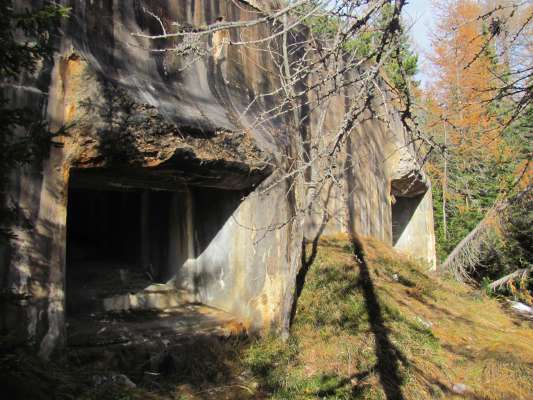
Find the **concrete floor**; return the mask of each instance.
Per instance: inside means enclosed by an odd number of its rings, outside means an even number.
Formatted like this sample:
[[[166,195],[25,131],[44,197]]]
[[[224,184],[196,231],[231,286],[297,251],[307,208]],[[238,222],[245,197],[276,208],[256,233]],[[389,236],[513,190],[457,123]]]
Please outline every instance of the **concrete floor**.
[[[123,346],[156,346],[163,347],[195,337],[209,336],[222,337],[245,333],[244,325],[231,315],[221,310],[192,302],[192,297],[170,284],[156,283],[150,280],[145,273],[128,264],[108,261],[72,263],[67,274],[67,345],[71,347],[84,348]]]
[[[111,312],[92,313],[82,316],[76,316],[68,319],[67,338],[69,347],[85,347],[123,345],[139,345],[151,342],[158,343],[165,345],[195,336],[227,336],[245,334],[245,328],[243,324],[226,312],[199,304],[188,304],[163,310],[151,311],[143,310],[117,313]]]

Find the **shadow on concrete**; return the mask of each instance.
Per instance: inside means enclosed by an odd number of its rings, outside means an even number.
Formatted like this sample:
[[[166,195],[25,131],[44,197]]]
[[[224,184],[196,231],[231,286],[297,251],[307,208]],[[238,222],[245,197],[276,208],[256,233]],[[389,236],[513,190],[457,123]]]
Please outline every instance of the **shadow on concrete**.
[[[424,197],[424,194],[412,197],[397,197],[395,202],[392,206],[392,228],[393,246],[395,246],[401,237],[415,213],[420,203]]]
[[[187,260],[193,259],[204,252],[224,226],[242,201],[242,192],[197,187],[188,189],[187,193],[133,188],[110,190],[104,186],[104,190],[70,188],[67,217],[67,303],[69,315],[89,313],[100,308],[103,299],[136,293],[155,283],[163,283],[178,276],[179,271]],[[216,277],[198,270],[198,276],[194,277],[195,290],[200,290],[196,286],[208,287]],[[175,281],[175,286],[181,289],[181,282]]]

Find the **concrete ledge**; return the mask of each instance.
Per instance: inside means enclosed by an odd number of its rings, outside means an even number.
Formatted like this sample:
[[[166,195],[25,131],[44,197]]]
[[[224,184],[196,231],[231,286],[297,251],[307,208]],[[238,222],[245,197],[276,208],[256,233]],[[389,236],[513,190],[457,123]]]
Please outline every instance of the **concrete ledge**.
[[[154,284],[139,292],[109,297],[102,300],[103,311],[118,311],[141,310],[163,310],[194,302],[194,296],[186,291],[177,289],[167,284]]]

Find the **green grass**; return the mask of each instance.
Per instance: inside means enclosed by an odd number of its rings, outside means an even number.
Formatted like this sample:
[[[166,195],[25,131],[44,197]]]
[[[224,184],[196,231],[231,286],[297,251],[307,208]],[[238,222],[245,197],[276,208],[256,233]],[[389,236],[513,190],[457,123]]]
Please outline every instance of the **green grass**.
[[[272,354],[273,348],[280,361],[271,362],[266,387],[274,399],[313,399],[317,398],[338,399],[350,398],[373,399],[386,398],[378,383],[379,373],[376,368],[377,358],[375,348],[375,340],[357,266],[352,257],[352,247],[345,242],[325,241],[317,258],[307,277],[306,285],[300,300],[289,343],[286,348],[281,342],[270,339],[254,343],[249,350],[249,355]],[[377,301],[383,314],[384,327],[390,334],[390,339],[399,354],[400,362],[400,378],[404,385],[408,385],[414,372],[411,368],[409,357],[416,356],[433,358],[437,363],[440,349],[438,341],[430,330],[415,320],[405,316],[395,304],[388,299],[385,288],[377,288]],[[382,274],[401,274],[400,282],[408,287],[416,287],[415,279],[419,278],[417,269],[411,266],[407,268],[395,263],[386,264],[381,260],[383,264]],[[421,291],[421,296],[431,295],[432,286],[428,281]],[[261,364],[261,357],[248,357],[248,364],[254,368],[255,362]],[[287,352],[281,357],[284,347]]]
[[[469,389],[467,397],[486,399],[526,398],[533,389],[533,363],[533,335],[529,325],[515,320],[503,311],[500,305],[482,293],[427,273],[427,266],[407,259],[381,243],[371,240],[365,240],[366,259],[380,316],[371,318],[360,277],[360,270],[352,255],[352,248],[344,238],[327,238],[321,242],[319,254],[310,270],[299,302],[291,336],[287,344],[273,338],[255,341],[247,350],[246,365],[253,370],[261,389],[274,399],[385,399],[397,390],[407,399],[447,399],[456,396],[451,390],[454,383],[466,383]],[[376,341],[390,345],[392,350],[384,354],[377,351]],[[397,371],[387,369],[387,363],[396,364]],[[255,370],[255,365],[263,365],[263,369]],[[498,337],[494,331],[504,332]],[[496,345],[497,351],[488,351]],[[390,381],[396,379],[392,388]],[[263,357],[270,360],[265,364]]]

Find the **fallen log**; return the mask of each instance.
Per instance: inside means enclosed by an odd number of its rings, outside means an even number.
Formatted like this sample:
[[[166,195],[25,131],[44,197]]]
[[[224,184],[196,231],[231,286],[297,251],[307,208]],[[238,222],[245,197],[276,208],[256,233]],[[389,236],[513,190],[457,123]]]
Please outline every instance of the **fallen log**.
[[[487,256],[487,243],[490,235],[494,234],[505,237],[509,222],[508,216],[510,207],[525,203],[532,191],[533,186],[529,185],[521,192],[509,199],[505,199],[497,201],[475,228],[464,238],[460,242],[449,255],[441,266],[441,271],[449,271],[459,282],[473,283],[472,275],[482,264],[483,259]],[[531,272],[531,267],[524,270],[518,270],[492,283],[496,288],[500,288],[505,284]]]

